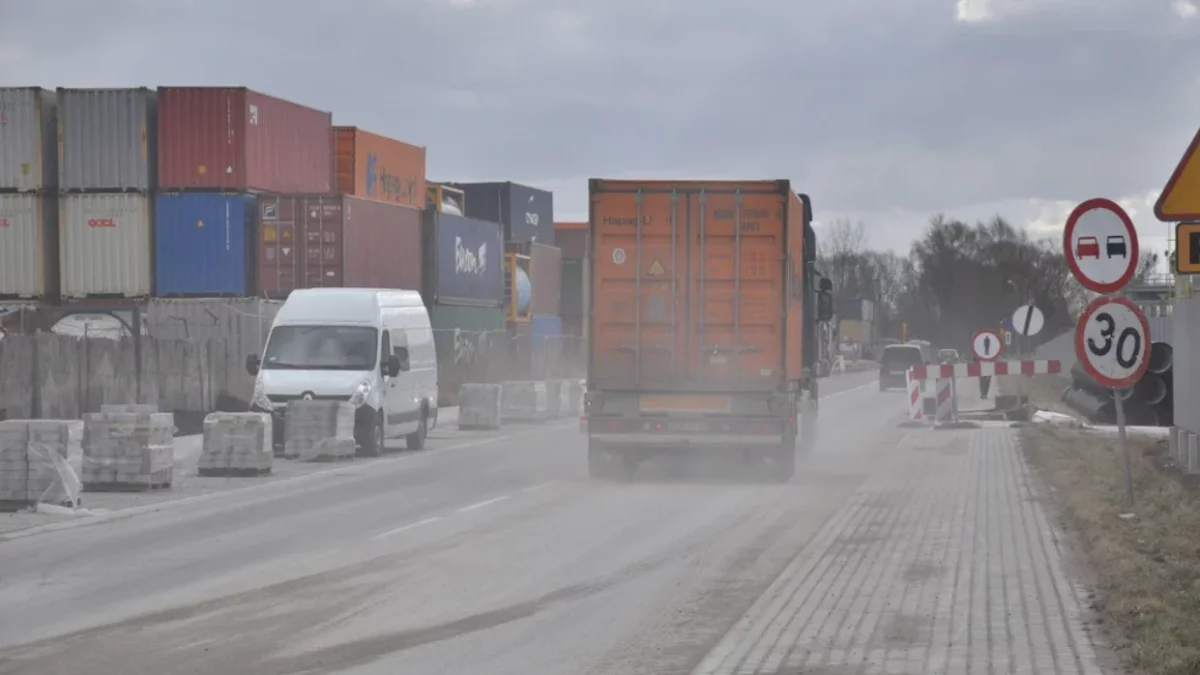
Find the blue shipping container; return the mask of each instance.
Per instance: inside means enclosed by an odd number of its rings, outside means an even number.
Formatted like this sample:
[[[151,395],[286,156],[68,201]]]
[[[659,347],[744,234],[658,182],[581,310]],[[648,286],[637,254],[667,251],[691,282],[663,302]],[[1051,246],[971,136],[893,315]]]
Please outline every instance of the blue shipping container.
[[[494,308],[501,307],[504,294],[503,245],[500,224],[427,209],[424,213],[424,241],[429,248],[424,262],[426,298],[431,305],[447,305]]]
[[[554,246],[553,209],[553,193],[546,191],[510,182],[496,183],[452,183],[453,187],[463,190],[466,210],[465,216],[504,224],[504,241],[521,243],[534,242]]]
[[[156,201],[155,274],[157,296],[246,296],[253,294],[254,284],[253,245],[257,212],[254,196],[247,194],[213,193],[168,193],[159,195]]]

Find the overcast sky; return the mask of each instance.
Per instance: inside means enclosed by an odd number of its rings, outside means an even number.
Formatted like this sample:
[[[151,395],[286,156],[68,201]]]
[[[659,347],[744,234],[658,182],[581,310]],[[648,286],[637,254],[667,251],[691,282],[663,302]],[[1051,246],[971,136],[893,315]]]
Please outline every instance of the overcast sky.
[[[554,190],[558,220],[584,219],[587,177],[788,177],[812,196],[820,222],[846,217],[863,221],[876,247],[904,249],[936,211],[971,220],[1000,214],[1043,235],[1058,231],[1073,203],[1095,195],[1118,199],[1131,209],[1148,247],[1163,248],[1167,227],[1152,218],[1153,201],[1200,122],[1200,13],[1192,0],[403,0],[0,0],[0,85],[111,86],[174,84],[245,85],[334,112],[336,123],[355,125],[429,147],[429,176],[436,180],[504,179]]]

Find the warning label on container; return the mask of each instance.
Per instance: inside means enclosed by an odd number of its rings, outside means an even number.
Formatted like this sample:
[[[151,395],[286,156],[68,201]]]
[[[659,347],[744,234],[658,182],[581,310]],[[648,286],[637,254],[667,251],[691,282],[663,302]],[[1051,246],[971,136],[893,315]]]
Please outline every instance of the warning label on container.
[[[655,258],[649,268],[648,273],[647,271],[648,276],[661,276],[665,274],[665,270],[662,264],[658,258]]]

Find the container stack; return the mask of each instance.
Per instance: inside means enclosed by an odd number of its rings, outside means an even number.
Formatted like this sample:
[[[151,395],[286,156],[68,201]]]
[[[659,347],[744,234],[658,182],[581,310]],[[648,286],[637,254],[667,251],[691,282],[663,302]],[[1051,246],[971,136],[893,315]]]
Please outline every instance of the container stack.
[[[126,412],[103,412],[84,414],[82,480],[85,491],[139,491],[168,488],[173,484],[174,453],[174,415],[169,413]]]
[[[587,358],[585,338],[587,327],[588,280],[590,276],[589,260],[589,224],[585,222],[555,222],[555,240],[562,252],[561,289],[561,306],[563,345],[563,362],[570,371],[562,374],[574,377],[582,375]]]
[[[0,88],[0,301],[57,301],[59,293],[58,236],[57,100],[54,92],[39,88]]]
[[[144,298],[153,292],[153,189],[156,170],[156,95],[148,88],[116,89],[57,89],[58,114],[58,168],[61,289],[63,299]]]
[[[498,223],[461,216],[428,207],[424,212],[423,232],[425,265],[424,298],[428,306],[438,358],[440,405],[456,405],[462,384],[496,381],[503,373],[495,371],[503,365],[507,344],[503,307],[504,275],[502,267],[502,230]]]

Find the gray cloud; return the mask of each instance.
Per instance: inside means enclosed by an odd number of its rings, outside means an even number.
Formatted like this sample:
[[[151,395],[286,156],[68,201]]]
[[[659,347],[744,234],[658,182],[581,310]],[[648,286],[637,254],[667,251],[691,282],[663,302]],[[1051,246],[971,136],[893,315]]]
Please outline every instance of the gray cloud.
[[[174,2],[111,0],[92,3],[63,3],[25,3],[0,26],[0,83],[87,86],[146,84],[244,84],[335,112],[336,119],[429,146],[433,178],[507,178],[563,185],[558,202],[565,216],[584,211],[585,176],[643,174],[791,177],[815,198],[818,209],[838,213],[926,213],[1020,200],[1070,200],[1096,195],[1120,197],[1160,187],[1196,125],[1200,94],[1200,20],[1183,20],[1168,0],[988,0],[994,21],[956,22],[956,0],[764,0],[747,4],[706,0],[373,0],[353,4],[328,0]]]

